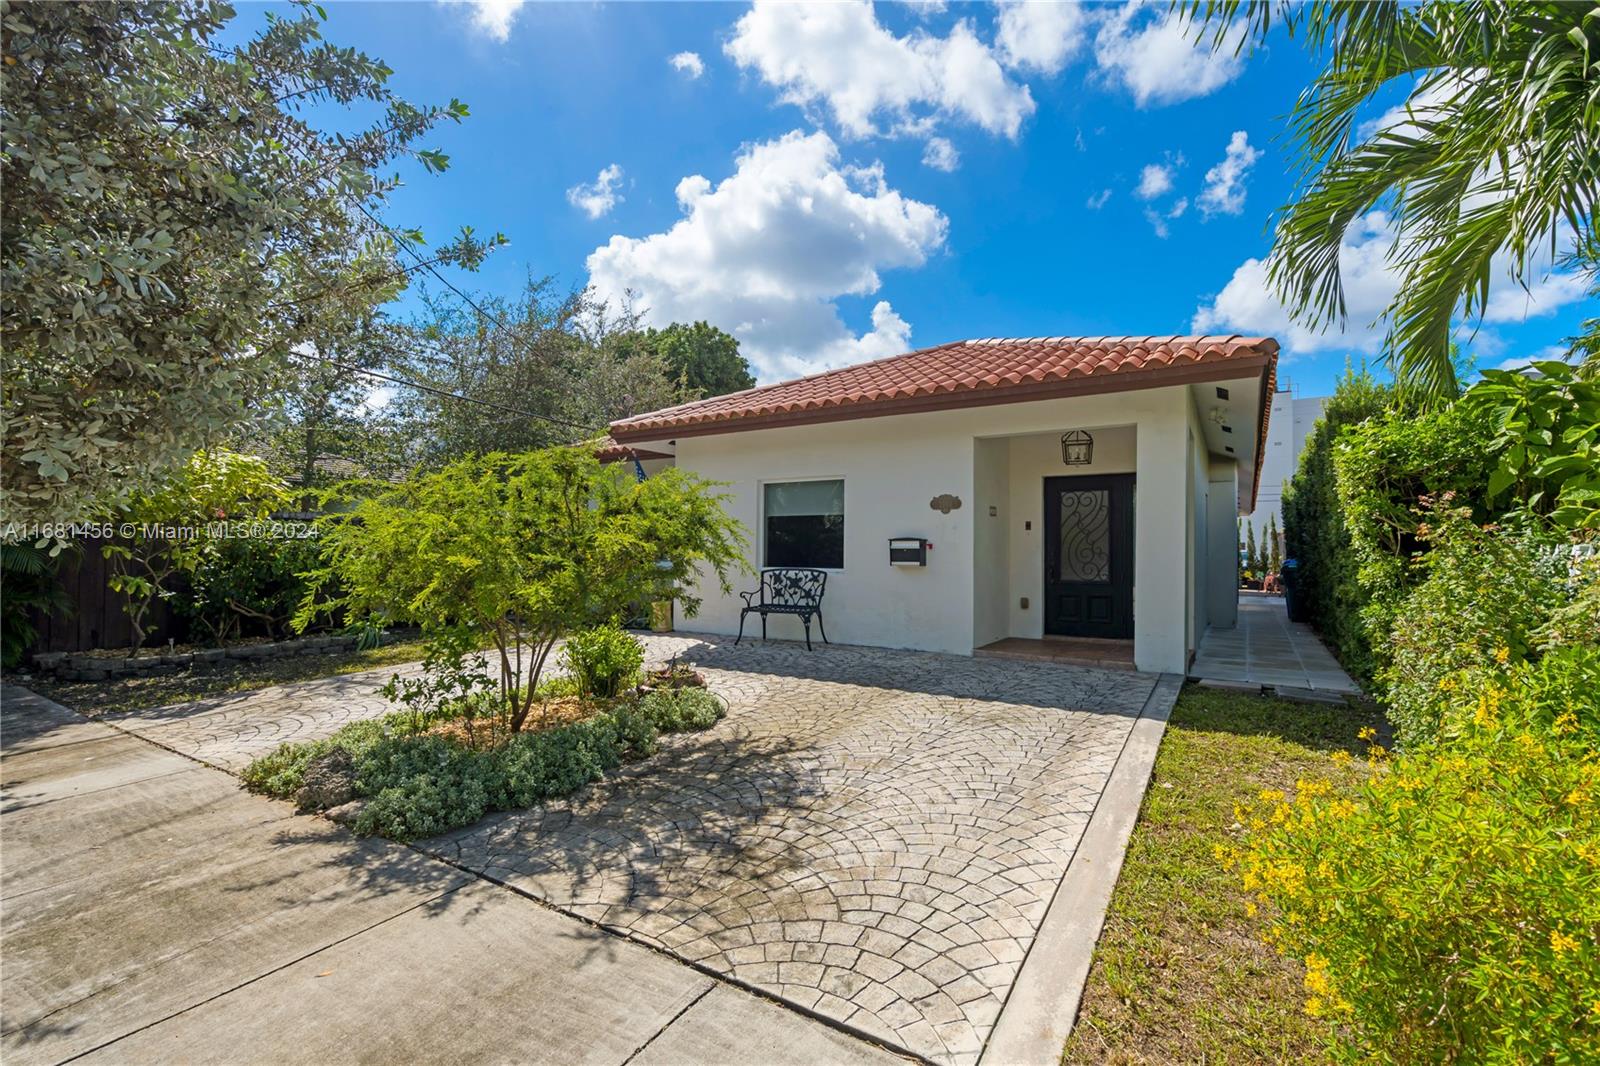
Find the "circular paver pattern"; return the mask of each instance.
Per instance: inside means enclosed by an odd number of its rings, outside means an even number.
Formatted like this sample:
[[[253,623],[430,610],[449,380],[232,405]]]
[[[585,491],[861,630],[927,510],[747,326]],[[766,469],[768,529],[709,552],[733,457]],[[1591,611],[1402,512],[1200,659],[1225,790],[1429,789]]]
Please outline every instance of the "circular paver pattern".
[[[575,913],[934,1061],[975,1062],[1132,725],[1156,681],[1148,676],[1067,667],[860,648],[725,644],[680,637],[652,637],[652,659],[676,653],[695,663],[733,710],[713,731],[672,738],[661,755],[566,802],[501,816],[425,845],[435,852]]]
[[[713,730],[665,738],[662,753],[560,803],[499,816],[424,844],[429,850],[577,914],[932,1061],[975,1062],[1137,715],[1156,684],[1152,676],[1052,665],[853,647],[754,642],[735,647],[723,637],[645,636],[653,663],[677,656],[695,664],[732,710]],[[233,772],[283,742],[324,737],[344,724],[392,710],[379,692],[396,667],[113,717],[116,726]]]

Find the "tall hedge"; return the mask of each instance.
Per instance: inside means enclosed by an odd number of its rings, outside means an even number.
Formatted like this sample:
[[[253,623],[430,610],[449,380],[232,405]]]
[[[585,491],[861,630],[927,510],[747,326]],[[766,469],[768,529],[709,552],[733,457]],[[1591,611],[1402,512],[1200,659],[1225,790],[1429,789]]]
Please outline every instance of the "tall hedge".
[[[1381,414],[1391,402],[1391,388],[1377,382],[1366,370],[1347,369],[1302,449],[1299,465],[1283,496],[1285,555],[1298,563],[1296,595],[1304,600],[1311,622],[1348,669],[1362,677],[1370,676],[1370,652],[1359,614],[1366,601],[1356,577],[1357,567],[1342,512],[1334,472],[1334,447],[1341,434],[1351,427]]]
[[[1357,618],[1340,622],[1359,631],[1366,643],[1364,653],[1354,658],[1353,667],[1367,680],[1391,661],[1390,638],[1402,601],[1427,573],[1418,563],[1429,547],[1418,531],[1430,509],[1425,501],[1448,501],[1479,523],[1489,520],[1485,493],[1496,462],[1493,425],[1465,405],[1459,403],[1426,413],[1394,408],[1345,431],[1334,446],[1335,483],[1348,542],[1345,573],[1353,567],[1355,592],[1346,602],[1357,609]]]

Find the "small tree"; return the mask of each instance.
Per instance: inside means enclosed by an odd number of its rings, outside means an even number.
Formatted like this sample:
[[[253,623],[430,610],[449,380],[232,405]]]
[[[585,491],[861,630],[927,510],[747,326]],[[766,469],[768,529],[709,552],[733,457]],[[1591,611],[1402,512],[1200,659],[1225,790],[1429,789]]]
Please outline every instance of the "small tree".
[[[1280,543],[1280,536],[1276,521],[1276,514],[1269,515],[1269,522],[1267,534],[1267,573],[1276,573],[1280,571],[1282,566],[1282,557]]]
[[[287,487],[269,472],[266,462],[258,457],[223,451],[196,453],[154,491],[133,496],[119,512],[120,525],[133,533],[124,543],[108,543],[101,549],[111,568],[109,587],[127,597],[125,608],[132,626],[130,655],[136,655],[144,643],[146,615],[157,600],[171,597],[171,578],[200,564],[209,542],[209,526],[219,521],[258,518],[287,503]]]
[[[420,626],[428,646],[427,688],[412,688],[412,696],[446,698],[485,688],[495,691],[498,714],[512,733],[521,729],[536,701],[536,690],[553,645],[573,629],[616,618],[631,603],[666,585],[692,618],[700,602],[693,589],[696,577],[714,575],[726,595],[730,568],[744,568],[742,530],[724,511],[711,483],[671,468],[641,483],[622,467],[603,467],[583,449],[554,448],[515,456],[499,453],[463,459],[399,487],[387,486],[326,521],[321,537],[326,567],[314,576],[322,584],[343,583],[343,593],[317,604],[309,594],[295,625],[303,627],[318,610],[343,606],[352,618],[374,613]],[[497,677],[489,681],[479,649],[487,647],[498,663]]]
[[[1247,532],[1246,565],[1247,572],[1253,575],[1259,575],[1261,568],[1261,562],[1253,522],[1246,522],[1246,528]]]

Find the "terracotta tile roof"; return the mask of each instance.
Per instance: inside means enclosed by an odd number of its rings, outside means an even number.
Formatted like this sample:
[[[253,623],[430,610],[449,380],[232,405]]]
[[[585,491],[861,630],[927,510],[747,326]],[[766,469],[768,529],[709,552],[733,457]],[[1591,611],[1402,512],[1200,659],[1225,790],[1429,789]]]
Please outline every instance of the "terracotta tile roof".
[[[609,435],[585,443],[594,449],[595,457],[603,464],[627,460],[643,460],[672,458],[671,454],[622,444]]]
[[[612,423],[610,439],[620,447],[636,442],[952,408],[995,404],[1263,375],[1258,438],[1248,505],[1253,508],[1261,473],[1279,345],[1272,337],[1222,336],[985,338],[952,342],[880,360],[646,413]]]
[[[1174,336],[1166,337],[1096,337],[996,338],[958,341],[785,382],[662,409],[611,423],[612,437],[623,442],[736,431],[775,425],[835,420],[1048,398],[1083,392],[1103,392],[1240,376],[1275,363],[1278,346],[1273,338],[1229,336]]]

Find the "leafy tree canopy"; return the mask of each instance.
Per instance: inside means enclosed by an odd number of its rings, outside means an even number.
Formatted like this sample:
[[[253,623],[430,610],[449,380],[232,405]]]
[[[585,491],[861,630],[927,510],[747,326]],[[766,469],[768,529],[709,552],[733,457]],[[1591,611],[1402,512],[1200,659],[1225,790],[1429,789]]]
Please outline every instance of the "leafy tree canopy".
[[[1427,0],[1423,3],[1253,0],[1195,0],[1185,6],[1214,31],[1217,47],[1246,47],[1279,18],[1326,61],[1289,116],[1303,168],[1298,194],[1277,218],[1268,274],[1296,315],[1314,327],[1343,320],[1346,311],[1339,261],[1341,244],[1348,230],[1374,208],[1387,211],[1395,231],[1394,257],[1402,279],[1388,312],[1387,357],[1400,383],[1434,395],[1454,395],[1456,386],[1450,355],[1451,323],[1458,314],[1471,319],[1485,311],[1491,282],[1528,285],[1558,254],[1568,238],[1578,250],[1595,248],[1594,211],[1600,192],[1600,10],[1591,3],[1550,0]],[[1402,113],[1370,132],[1360,123],[1374,115],[1374,100],[1397,85],[1409,92]],[[1595,352],[1600,324],[1591,320],[1573,347],[1579,355]]]
[[[79,521],[154,483],[245,416],[289,366],[289,353],[324,352],[405,284],[402,252],[421,260],[421,233],[389,230],[376,215],[399,177],[378,178],[374,171],[410,156],[431,172],[446,168],[446,156],[414,145],[436,123],[465,118],[466,106],[414,107],[388,89],[389,69],[376,59],[321,40],[319,9],[301,4],[289,18],[268,14],[264,30],[232,50],[213,43],[234,10],[214,0],[138,0],[124,3],[8,3],[3,10],[3,149],[0,164],[3,311],[0,338],[5,351],[4,508],[8,520]],[[304,118],[307,107],[360,104],[382,113],[368,128],[337,134],[317,130]],[[474,267],[490,245],[464,230],[459,239],[432,252],[432,261]]]
[[[296,622],[303,627],[320,610],[343,608],[351,619],[374,614],[419,625],[431,648],[426,668],[443,697],[486,688],[498,690],[498,706],[512,732],[519,730],[535,702],[541,672],[556,641],[571,630],[615,618],[639,600],[674,598],[691,618],[699,605],[695,582],[716,579],[726,595],[730,570],[744,565],[741,527],[726,515],[712,484],[671,468],[641,482],[620,465],[602,466],[583,448],[561,447],[514,456],[499,453],[462,459],[399,486],[385,486],[324,521],[321,539],[326,566],[315,579],[345,589],[331,601],[316,602],[314,588]],[[498,679],[479,684],[470,665],[479,647],[491,646]]]
[[[592,438],[617,418],[674,404],[684,398],[663,357],[643,342],[636,318],[626,307],[618,313],[584,289],[562,293],[550,278],[531,278],[514,297],[422,292],[423,311],[388,341],[390,362],[406,379],[427,385],[423,390],[400,389],[394,413],[409,429],[424,462],[435,466],[471,453],[519,452]]]
[[[686,390],[703,397],[717,396],[754,387],[756,383],[749,362],[739,354],[739,341],[727,333],[702,321],[690,325],[675,323],[663,329],[648,329],[642,337],[643,345],[664,359],[671,375]]]

